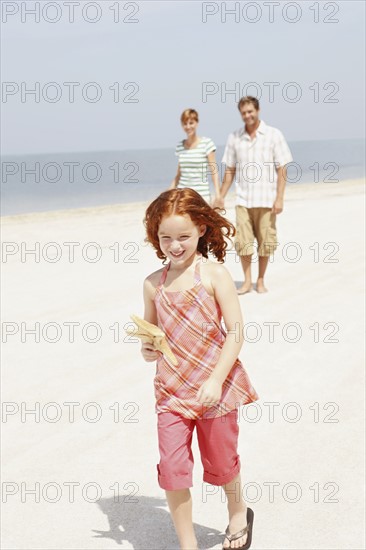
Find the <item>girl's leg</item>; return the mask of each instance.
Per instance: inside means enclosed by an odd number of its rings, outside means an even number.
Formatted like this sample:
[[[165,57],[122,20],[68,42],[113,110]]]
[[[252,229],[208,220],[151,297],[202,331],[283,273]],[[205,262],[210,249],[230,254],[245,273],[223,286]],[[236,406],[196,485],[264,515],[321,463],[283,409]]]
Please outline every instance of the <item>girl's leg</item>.
[[[197,420],[197,433],[204,473],[204,481],[222,487],[225,491],[228,501],[229,523],[229,534],[235,534],[245,528],[247,508],[242,496],[242,492],[240,472],[240,461],[237,448],[239,430],[238,421],[238,410],[236,409],[223,416],[205,420]],[[224,539],[224,548],[239,548],[244,545],[247,538],[247,534],[230,544],[227,538]]]
[[[158,468],[158,478],[160,487],[165,489],[169,509],[182,550],[197,550],[197,543],[193,529],[192,514],[192,501],[190,491],[187,487],[192,487],[192,479],[193,457],[191,448],[192,436],[195,423],[193,419],[184,418],[175,413],[166,412],[158,414],[158,426],[160,461]]]
[[[166,491],[166,496],[172,518],[179,541],[181,550],[197,550],[198,548],[193,526],[192,515],[192,501],[191,494],[189,489],[181,489],[183,490]]]
[[[223,486],[228,501],[229,523],[229,533],[234,534],[245,528],[247,521],[246,522],[247,507],[242,497],[241,477],[239,473],[232,481],[224,485]],[[247,533],[243,537],[230,543],[225,537],[223,546],[226,548],[239,548],[244,545],[247,539]]]

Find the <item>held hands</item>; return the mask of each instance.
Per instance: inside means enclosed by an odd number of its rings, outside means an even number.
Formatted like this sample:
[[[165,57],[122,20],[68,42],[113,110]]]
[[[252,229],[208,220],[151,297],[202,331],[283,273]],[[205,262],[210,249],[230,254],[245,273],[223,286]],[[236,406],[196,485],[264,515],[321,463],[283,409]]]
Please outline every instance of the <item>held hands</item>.
[[[277,198],[276,199],[272,208],[272,213],[276,214],[280,214],[283,210],[283,199]]]
[[[222,393],[222,385],[217,380],[212,378],[208,378],[201,386],[197,393],[197,400],[202,404],[209,407],[216,405],[220,401]]]
[[[216,195],[213,201],[212,202],[211,207],[214,208],[218,208],[223,209],[224,207],[224,198],[220,195]]]

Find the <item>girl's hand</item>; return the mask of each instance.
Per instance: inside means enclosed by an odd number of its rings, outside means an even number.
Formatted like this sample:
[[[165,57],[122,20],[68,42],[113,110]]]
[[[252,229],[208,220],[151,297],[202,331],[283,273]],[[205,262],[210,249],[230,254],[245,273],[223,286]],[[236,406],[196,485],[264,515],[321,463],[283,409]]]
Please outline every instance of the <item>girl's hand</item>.
[[[204,382],[200,388],[197,393],[197,400],[202,404],[209,407],[216,405],[220,401],[222,393],[222,385],[216,379],[210,378]]]
[[[155,349],[152,344],[144,342],[143,344],[142,342],[141,352],[145,361],[150,362],[156,361],[158,359],[161,354],[161,352],[156,350]]]

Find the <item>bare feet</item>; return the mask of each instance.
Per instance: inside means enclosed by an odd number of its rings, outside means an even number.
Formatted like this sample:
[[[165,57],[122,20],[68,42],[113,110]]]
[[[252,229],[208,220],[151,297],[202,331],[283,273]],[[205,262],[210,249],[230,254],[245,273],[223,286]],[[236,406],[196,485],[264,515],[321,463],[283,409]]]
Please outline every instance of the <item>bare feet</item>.
[[[250,283],[244,283],[241,287],[237,289],[237,294],[240,295],[248,293],[252,291],[252,284]]]
[[[243,512],[239,512],[235,514],[230,518],[229,527],[229,533],[232,535],[239,532],[246,527],[247,523],[246,517],[247,513],[246,508]],[[226,536],[223,544],[223,548],[239,548],[244,545],[247,539],[247,533],[240,538],[230,543]]]
[[[264,282],[263,279],[258,279],[256,285],[256,291],[259,293],[264,293],[268,292],[267,288],[264,286]]]

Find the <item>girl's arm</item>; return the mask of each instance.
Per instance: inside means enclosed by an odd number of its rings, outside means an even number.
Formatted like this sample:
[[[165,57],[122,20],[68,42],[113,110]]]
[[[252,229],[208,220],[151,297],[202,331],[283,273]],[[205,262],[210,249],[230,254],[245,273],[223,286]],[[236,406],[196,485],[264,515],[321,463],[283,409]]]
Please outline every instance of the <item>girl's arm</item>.
[[[218,171],[216,162],[215,157],[215,151],[213,151],[207,155],[208,163],[208,167],[211,171],[211,175],[215,190],[215,200],[219,200],[221,196],[220,189],[220,185]]]
[[[227,331],[226,339],[221,351],[218,362],[208,380],[202,384],[197,397],[201,403],[210,404],[215,404],[220,400],[222,392],[222,385],[229,373],[238,357],[244,341],[243,334],[243,321],[241,309],[234,282],[228,270],[222,264],[211,264],[212,274],[211,282],[216,300],[220,306]]]
[[[143,286],[144,311],[144,319],[150,323],[157,324],[157,314],[154,299],[155,291],[155,287],[152,281],[152,276],[148,276],[144,281]]]
[[[175,189],[177,186],[179,182],[181,174],[180,171],[180,167],[178,163],[177,175],[176,173],[176,175],[174,179],[173,179],[169,188],[169,190],[171,189]]]
[[[155,304],[153,299],[155,292],[155,288],[150,278],[151,276],[145,279],[143,286],[144,310],[144,319],[149,322],[157,325],[157,314]],[[150,362],[155,361],[158,359],[160,352],[156,351],[152,344],[144,342],[141,347],[141,352],[146,362]]]

